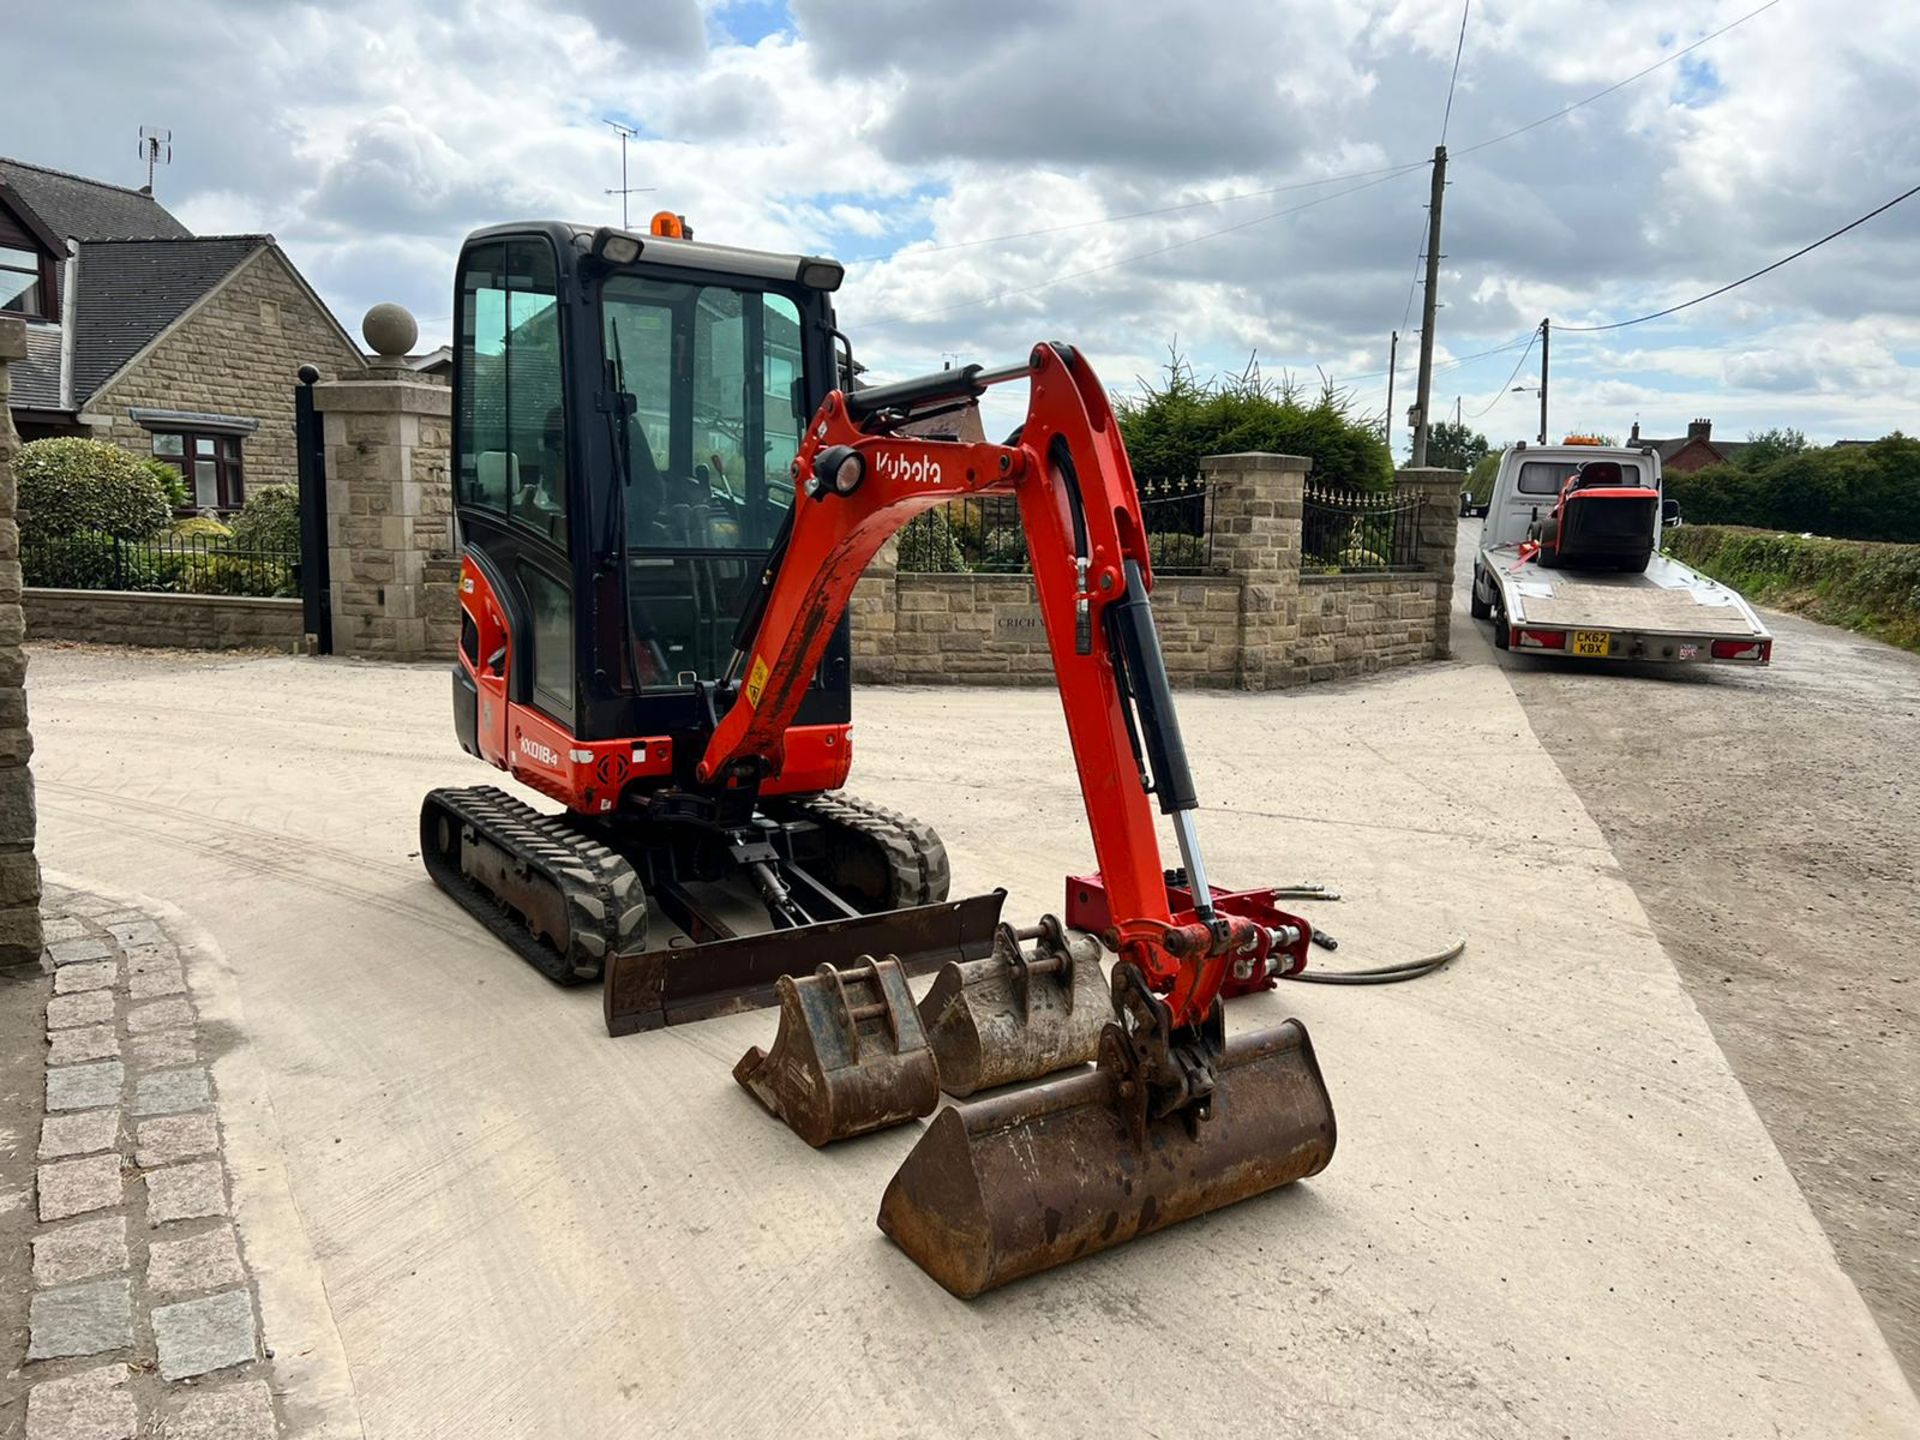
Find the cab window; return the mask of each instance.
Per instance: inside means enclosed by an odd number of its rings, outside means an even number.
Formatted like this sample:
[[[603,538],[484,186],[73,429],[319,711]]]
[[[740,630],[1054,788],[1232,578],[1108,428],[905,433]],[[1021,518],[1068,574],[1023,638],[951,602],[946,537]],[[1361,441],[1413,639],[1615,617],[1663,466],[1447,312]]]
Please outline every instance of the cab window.
[[[567,540],[567,472],[559,317],[554,256],[546,241],[526,238],[480,246],[469,253],[461,277],[459,460],[458,488],[461,503],[490,510],[564,548]]]

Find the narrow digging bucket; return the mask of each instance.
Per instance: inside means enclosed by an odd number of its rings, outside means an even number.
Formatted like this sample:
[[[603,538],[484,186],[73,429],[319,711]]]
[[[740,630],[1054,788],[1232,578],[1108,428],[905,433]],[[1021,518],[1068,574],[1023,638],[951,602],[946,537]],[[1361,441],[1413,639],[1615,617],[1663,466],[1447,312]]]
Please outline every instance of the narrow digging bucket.
[[[1005,924],[997,926],[993,954],[985,959],[955,961],[942,966],[918,1011],[937,1060],[941,1086],[950,1095],[964,1098],[982,1089],[1038,1077],[1094,1060],[1104,1027],[1116,1019],[1111,993],[1101,966],[1102,948],[1094,936],[1065,929],[1055,916],[1045,916],[1038,926],[1020,932]],[[1022,949],[1022,941],[1035,941],[1032,952]]]
[[[865,957],[843,970],[823,963],[812,977],[781,977],[775,982],[781,1019],[770,1052],[753,1046],[735,1067],[734,1078],[813,1147],[894,1125],[931,1113],[939,1101],[939,1076],[899,961]]]
[[[1121,1093],[1128,1069],[1109,1043],[1094,1070],[1013,1093],[942,1110],[897,1172],[884,1195],[877,1223],[923,1270],[956,1296],[966,1298],[1321,1172],[1331,1160],[1336,1133],[1330,1100],[1304,1026],[1290,1019],[1278,1027],[1229,1039],[1217,1062],[1211,1117],[1192,1124],[1181,1113],[1153,1119]]]

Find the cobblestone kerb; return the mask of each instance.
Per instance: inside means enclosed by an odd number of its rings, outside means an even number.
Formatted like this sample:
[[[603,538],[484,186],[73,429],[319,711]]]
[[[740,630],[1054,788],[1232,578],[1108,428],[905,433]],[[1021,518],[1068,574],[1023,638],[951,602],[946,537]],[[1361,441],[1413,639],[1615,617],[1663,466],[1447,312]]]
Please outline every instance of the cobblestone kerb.
[[[28,1332],[8,1360],[12,1379],[24,1382],[26,1440],[163,1435],[172,1440],[267,1440],[283,1433],[254,1281],[231,1216],[231,1186],[205,1040],[177,941],[155,916],[82,891],[50,887],[44,904],[47,1058],[37,1146],[30,1264],[11,1256],[7,1273],[32,1274]]]

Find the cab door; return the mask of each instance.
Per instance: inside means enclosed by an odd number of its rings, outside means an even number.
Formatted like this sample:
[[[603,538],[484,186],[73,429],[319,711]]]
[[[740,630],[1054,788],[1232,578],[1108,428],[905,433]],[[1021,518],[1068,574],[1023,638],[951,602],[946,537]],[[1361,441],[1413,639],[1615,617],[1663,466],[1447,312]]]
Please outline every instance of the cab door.
[[[574,661],[574,590],[569,548],[575,484],[567,440],[564,341],[555,252],[545,234],[489,240],[470,247],[461,259],[455,379],[455,494],[464,548],[461,606],[475,640],[471,666],[478,699],[476,738],[483,757],[515,772],[521,766],[510,707],[528,707],[569,735],[574,729],[579,692]]]

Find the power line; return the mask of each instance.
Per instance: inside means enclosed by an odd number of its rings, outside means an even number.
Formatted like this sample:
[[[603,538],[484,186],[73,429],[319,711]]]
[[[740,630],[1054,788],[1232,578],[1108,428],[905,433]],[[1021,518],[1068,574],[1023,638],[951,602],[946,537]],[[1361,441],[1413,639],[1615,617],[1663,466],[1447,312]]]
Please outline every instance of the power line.
[[[1495,355],[1504,354],[1531,342],[1531,336],[1516,339],[1499,346],[1469,355],[1436,362],[1433,368],[1436,373],[1461,367]],[[1385,377],[1389,372],[1385,369],[1350,376],[1336,377],[1332,383],[1343,386]]]
[[[913,316],[887,315],[876,317],[867,323],[918,323],[953,313],[1035,293],[1065,282],[1113,270],[1288,215],[1295,214],[1352,194],[1381,185],[1423,166],[1414,166],[1394,171],[1382,177],[1294,206],[1285,208],[1095,266],[1065,273],[1031,286],[1010,288]]]
[[[1713,40],[1778,5],[1782,0],[1767,0],[1759,6],[1689,45],[1581,100],[1512,130],[1457,151],[1455,157],[1465,156],[1511,139],[1571,114],[1690,54]]]
[[[1446,141],[1455,89],[1457,82],[1467,26],[1471,0],[1463,0],[1463,6],[1461,23],[1443,117],[1443,123],[1439,144],[1444,145]]]
[[[1231,203],[1321,185],[1407,173],[1432,162],[1421,160],[1345,173],[1253,191],[1246,191],[1062,225],[977,238],[918,249],[916,255],[991,245]],[[1765,4],[1598,92],[1509,131],[1452,152],[1454,158],[1480,151],[1564,118],[1673,63],[1782,2],[1769,0]],[[910,242],[884,254],[859,258],[848,263],[879,263],[899,257],[919,242]]]
[[[1540,335],[1537,327],[1528,337],[1527,344],[1509,377],[1492,396],[1484,407],[1474,413],[1471,418],[1477,420],[1487,414],[1509,390],[1531,352],[1533,341]]]
[[[1782,267],[1877,217],[1920,192],[1920,184],[1908,190],[1843,226],[1758,270],[1687,301],[1635,318],[1606,324],[1585,326],[1563,325],[1557,328],[1568,331],[1591,333],[1629,327],[1671,315],[1726,293]]]

